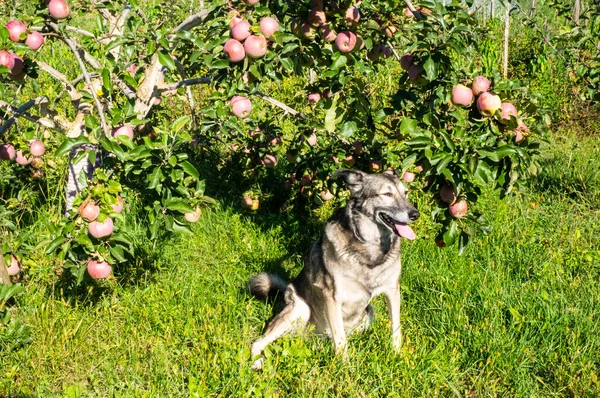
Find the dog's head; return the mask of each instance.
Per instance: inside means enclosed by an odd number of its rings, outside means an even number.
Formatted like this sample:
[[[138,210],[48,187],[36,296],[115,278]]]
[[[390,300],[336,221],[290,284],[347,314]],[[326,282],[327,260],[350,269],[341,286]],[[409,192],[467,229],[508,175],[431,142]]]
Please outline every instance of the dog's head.
[[[356,170],[337,170],[332,177],[343,179],[351,192],[349,207],[368,217],[377,224],[386,228],[398,236],[413,240],[417,237],[408,224],[416,220],[419,216],[419,212],[407,199],[408,190],[399,179],[397,172],[388,171],[378,174],[369,174]]]

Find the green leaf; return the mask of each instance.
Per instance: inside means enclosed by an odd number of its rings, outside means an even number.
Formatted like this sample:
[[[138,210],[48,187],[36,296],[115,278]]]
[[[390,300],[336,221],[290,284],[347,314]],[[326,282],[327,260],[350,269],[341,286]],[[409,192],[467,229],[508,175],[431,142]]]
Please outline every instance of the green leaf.
[[[180,167],[189,175],[196,179],[200,178],[199,177],[199,174],[196,168],[191,163],[187,161],[184,161],[180,163]]]
[[[452,160],[452,155],[448,154],[442,158],[439,162],[436,167],[436,170],[438,174],[442,173],[443,171],[448,165]]]
[[[345,65],[346,65],[347,61],[347,57],[343,56],[345,55],[341,55],[334,61],[335,62],[331,65],[330,70],[336,71],[338,70]]]
[[[478,152],[481,157],[486,157],[495,162],[498,162],[504,158],[512,154],[516,154],[516,150],[513,147],[508,145],[504,145],[492,151],[480,150]]]
[[[403,119],[400,125],[400,134],[403,136],[412,136],[415,132],[417,128],[417,121],[413,119],[408,118],[404,118],[406,119]]]
[[[193,212],[194,210],[189,204],[186,200],[179,198],[171,198],[164,203],[164,207],[165,207],[169,210],[178,212],[183,213]]]
[[[75,147],[88,143],[89,141],[84,135],[74,138],[67,138],[59,147],[56,152],[55,157],[59,157],[63,156],[67,154]]]
[[[122,263],[127,261],[126,256],[125,258],[124,248],[118,245],[117,245],[110,248],[110,253],[118,262]]]
[[[435,62],[433,61],[432,57],[428,57],[423,66],[426,73],[427,79],[427,80],[432,81],[436,79],[437,77],[437,66]]]
[[[414,147],[422,147],[427,146],[431,144],[431,139],[427,137],[418,137],[411,140],[405,141],[404,143],[409,146]]]
[[[167,53],[163,51],[159,51],[158,53],[158,57],[160,64],[165,66],[171,70],[175,70],[175,64],[171,56]]]
[[[176,232],[185,234],[191,236],[193,235],[193,233],[189,227],[185,225],[181,225],[176,222],[174,222],[172,226],[172,230]]]
[[[341,137],[347,139],[351,137],[357,132],[358,132],[358,127],[356,122],[354,121],[350,121],[343,123],[341,127],[340,134]]]
[[[182,116],[173,122],[172,127],[172,131],[173,131],[177,133],[178,132],[185,127],[186,124],[190,121],[190,117],[188,116]]]
[[[67,240],[64,236],[59,236],[53,240],[48,246],[46,250],[46,254],[50,254],[54,253],[55,250]]]

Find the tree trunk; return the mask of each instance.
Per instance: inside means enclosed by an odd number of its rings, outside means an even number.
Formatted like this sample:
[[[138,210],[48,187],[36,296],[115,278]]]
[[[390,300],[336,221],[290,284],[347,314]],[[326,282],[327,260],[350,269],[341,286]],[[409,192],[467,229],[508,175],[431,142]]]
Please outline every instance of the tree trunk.
[[[532,17],[533,18],[535,14],[536,4],[536,0],[531,0],[530,17]]]
[[[576,25],[579,25],[580,13],[580,0],[575,0],[573,11],[573,20]]]
[[[507,78],[508,70],[509,43],[509,38],[510,16],[510,2],[507,2],[506,9],[505,19],[504,42],[504,57],[503,61],[504,65],[503,70],[503,74],[504,78]]]
[[[490,18],[492,19],[495,18],[495,0],[491,0],[490,14]]]
[[[0,282],[1,284],[5,284],[10,286],[12,283],[9,276],[6,264],[4,257],[4,254],[0,244]]]
[[[94,146],[88,145],[82,145],[72,150],[70,154],[70,160],[68,168],[68,178],[66,190],[66,216],[72,207],[74,199],[81,191],[83,187],[80,182],[79,179],[83,172],[87,181],[92,180],[94,169],[100,166],[99,157],[97,153],[95,165],[89,161],[88,155],[84,157],[74,164],[73,160],[81,151],[95,148]]]

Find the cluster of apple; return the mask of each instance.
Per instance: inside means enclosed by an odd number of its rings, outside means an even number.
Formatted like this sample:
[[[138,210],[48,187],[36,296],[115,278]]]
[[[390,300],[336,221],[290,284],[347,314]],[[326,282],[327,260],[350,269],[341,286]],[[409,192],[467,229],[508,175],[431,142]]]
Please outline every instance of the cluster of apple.
[[[31,165],[34,169],[33,176],[37,178],[42,176],[41,168],[43,164],[41,157],[45,152],[45,146],[43,142],[38,140],[32,140],[29,145],[28,151],[30,156],[22,150],[16,150],[13,144],[8,143],[0,144],[0,160],[14,161],[20,165],[23,166]]]
[[[511,117],[518,118],[517,108],[511,102],[502,102],[499,96],[493,94],[489,91],[491,83],[485,76],[478,76],[473,80],[471,88],[461,84],[455,85],[452,89],[451,96],[451,100],[454,105],[466,107],[471,107],[476,96],[476,107],[481,116],[486,117],[494,117],[498,111],[501,123],[506,124],[511,121]],[[512,131],[515,136],[515,142],[519,143],[525,139],[524,133],[528,133],[529,129],[522,120],[518,120],[517,128]]]

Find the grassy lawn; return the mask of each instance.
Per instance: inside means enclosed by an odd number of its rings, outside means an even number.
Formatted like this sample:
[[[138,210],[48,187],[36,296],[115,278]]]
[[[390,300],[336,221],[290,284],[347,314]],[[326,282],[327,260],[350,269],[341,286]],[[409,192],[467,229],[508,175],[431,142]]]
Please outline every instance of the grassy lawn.
[[[225,198],[195,225],[195,237],[171,239],[155,250],[154,263],[129,279],[76,292],[62,291],[60,285],[28,283],[16,310],[19,316],[32,327],[32,342],[22,348],[0,351],[0,396],[235,396],[258,395],[301,396],[598,396],[600,392],[600,236],[600,145],[593,138],[556,137],[546,152],[543,173],[525,193],[501,201],[490,191],[478,204],[493,224],[491,233],[476,240],[460,258],[455,248],[440,249],[433,244],[433,235],[403,244],[402,321],[405,342],[400,356],[392,353],[383,298],[376,299],[376,323],[369,332],[349,339],[349,360],[345,363],[334,358],[330,342],[316,337],[283,339],[269,347],[263,373],[251,372],[249,348],[277,307],[246,295],[244,285],[250,276],[267,268],[290,278],[301,269],[303,255],[320,230],[320,221],[303,222],[281,215],[245,216]]]

